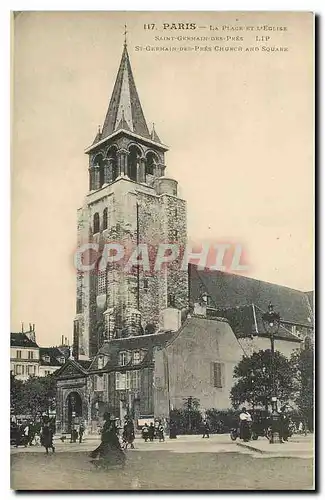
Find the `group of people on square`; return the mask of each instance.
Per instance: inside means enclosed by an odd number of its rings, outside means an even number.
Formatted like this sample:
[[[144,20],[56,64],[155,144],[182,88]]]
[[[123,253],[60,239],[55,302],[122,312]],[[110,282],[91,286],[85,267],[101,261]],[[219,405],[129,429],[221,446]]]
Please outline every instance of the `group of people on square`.
[[[55,432],[55,420],[45,415],[44,415],[41,420],[25,420],[19,423],[12,421],[10,426],[11,444],[18,448],[18,446],[22,446],[26,447],[31,446],[37,446],[39,445],[44,446],[47,454],[50,448],[55,453],[55,448],[53,444],[53,439]]]
[[[152,442],[156,439],[158,439],[160,443],[165,441],[165,429],[163,424],[161,420],[155,421],[155,425],[152,421],[148,427],[148,423],[145,423],[142,429],[142,436],[145,442]]]
[[[267,437],[277,434],[279,441],[283,443],[288,440],[293,431],[291,423],[286,411],[286,406],[282,406],[279,410],[275,410],[265,419],[264,424],[261,426]],[[258,436],[262,429],[258,429],[259,423],[244,406],[239,414],[239,436],[245,443],[252,439],[253,435]]]

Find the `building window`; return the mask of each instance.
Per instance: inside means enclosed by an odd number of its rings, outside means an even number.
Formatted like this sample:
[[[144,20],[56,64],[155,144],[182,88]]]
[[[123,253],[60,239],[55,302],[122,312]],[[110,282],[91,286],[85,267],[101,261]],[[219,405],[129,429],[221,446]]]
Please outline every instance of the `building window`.
[[[119,365],[122,366],[126,366],[128,364],[129,360],[129,353],[126,351],[124,351],[119,353]]]
[[[49,363],[50,361],[50,356],[46,355],[44,356],[42,357],[44,358],[42,358],[45,363]]]
[[[15,368],[15,374],[17,375],[21,375],[22,373],[22,365],[16,365]]]
[[[147,278],[144,278],[143,283],[143,287],[145,292],[147,292],[149,287],[149,283]]]
[[[26,366],[22,365],[22,375],[24,375],[25,373],[25,367]],[[26,368],[26,373],[27,375],[27,366]]]
[[[28,359],[32,360],[34,358],[34,354],[33,351],[28,351]]]
[[[50,374],[50,370],[45,370],[44,372],[45,376],[48,376]]]
[[[172,232],[172,239],[174,242],[178,241],[178,232],[175,228]]]
[[[22,357],[22,351],[21,350],[17,350],[16,353],[16,357],[17,359],[21,359]]]
[[[77,298],[76,305],[76,313],[79,314],[82,312],[82,298]]]
[[[98,369],[103,369],[104,365],[104,358],[103,356],[99,356],[98,359]]]
[[[175,307],[175,295],[171,294],[169,294],[168,297],[168,307]]]
[[[141,361],[141,352],[139,351],[134,351],[132,354],[132,363],[135,364],[139,364]]]
[[[212,373],[213,382],[213,386],[216,388],[223,388],[224,384],[223,379],[224,365],[223,363],[215,362],[217,363],[212,363],[213,375]]]
[[[132,387],[132,373],[133,372],[129,371],[127,372],[126,373],[126,384],[125,388],[128,390],[130,390]]]
[[[65,357],[59,357],[61,358],[57,358],[59,363],[62,364],[66,363],[65,362]]]
[[[95,213],[93,217],[93,233],[96,233],[100,232],[100,218],[99,213]]]
[[[108,225],[108,208],[105,208],[103,212],[103,230],[107,229]]]
[[[126,388],[126,374],[124,373],[116,372],[115,377],[115,386],[116,390],[125,390]]]
[[[33,374],[35,377],[36,373],[36,367],[34,364],[33,369]]]
[[[95,375],[94,378],[94,391],[103,391],[104,383],[104,381],[102,376]]]
[[[132,381],[131,388],[136,390],[140,389],[140,384],[141,376],[140,378],[141,373],[140,370],[134,370],[135,371],[131,372],[132,374]]]
[[[98,295],[105,294],[106,292],[106,270],[98,270],[98,280],[97,287]]]

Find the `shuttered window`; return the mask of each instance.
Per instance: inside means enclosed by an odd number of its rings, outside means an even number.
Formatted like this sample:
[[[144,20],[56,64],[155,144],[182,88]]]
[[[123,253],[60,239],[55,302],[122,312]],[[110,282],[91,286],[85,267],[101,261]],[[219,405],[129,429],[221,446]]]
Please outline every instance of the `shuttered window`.
[[[223,388],[224,386],[224,363],[216,362],[212,364],[212,385],[216,388]]]

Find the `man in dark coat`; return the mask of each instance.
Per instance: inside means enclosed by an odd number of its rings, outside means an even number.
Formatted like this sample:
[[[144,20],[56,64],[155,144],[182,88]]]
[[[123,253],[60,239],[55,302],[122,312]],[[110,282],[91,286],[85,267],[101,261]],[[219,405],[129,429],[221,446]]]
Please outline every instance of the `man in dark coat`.
[[[81,423],[79,426],[79,444],[81,444],[84,432],[85,432],[85,428],[83,424]]]
[[[153,442],[155,435],[155,428],[152,422],[151,421],[148,432],[149,441],[152,442]]]
[[[206,438],[205,437],[209,438],[210,429],[207,421],[205,419],[203,422],[203,433],[202,438]]]

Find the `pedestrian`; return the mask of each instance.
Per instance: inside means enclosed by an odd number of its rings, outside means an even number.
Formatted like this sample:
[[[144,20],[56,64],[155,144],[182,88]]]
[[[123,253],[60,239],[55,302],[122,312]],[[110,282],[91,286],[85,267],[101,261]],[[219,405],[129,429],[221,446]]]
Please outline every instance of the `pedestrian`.
[[[26,424],[23,430],[23,441],[25,446],[27,446],[29,444],[30,426],[29,422],[26,422]]]
[[[153,442],[155,435],[155,428],[152,422],[151,421],[148,432],[149,441],[152,442]]]
[[[145,442],[147,442],[149,437],[149,429],[147,423],[145,423],[142,429],[142,438],[143,438]]]
[[[279,435],[280,441],[283,442],[288,441],[289,435],[290,434],[289,427],[290,422],[288,417],[286,413],[286,406],[282,406],[279,413],[280,413],[280,418]]]
[[[134,427],[133,423],[131,419],[128,419],[125,424],[124,426],[123,433],[123,443],[126,450],[129,443],[132,449],[134,449],[134,444],[135,436]]]
[[[46,451],[46,454],[48,454],[49,449],[52,449],[53,454],[55,452],[55,448],[53,444],[53,431],[48,421],[45,421],[42,427],[41,434],[41,445],[45,447]]]
[[[169,438],[172,439],[176,439],[177,437],[177,426],[175,422],[173,421],[171,421],[169,427]]]
[[[71,431],[70,443],[76,443],[78,438],[78,431],[73,427],[72,426]]]
[[[117,465],[125,465],[125,455],[121,447],[120,442],[118,438],[115,422],[111,420],[111,416],[109,412],[105,412],[104,417],[104,424],[101,435],[101,444],[89,455],[94,459],[98,459],[102,462],[104,466]]]
[[[82,422],[79,426],[78,435],[79,433],[79,444],[81,444],[84,432],[85,432],[85,428]]]
[[[160,421],[158,428],[157,433],[158,431],[158,434],[159,442],[163,442],[165,441],[164,434],[164,428],[162,423]]]
[[[203,423],[203,433],[202,438],[206,438],[205,437],[209,438],[210,429],[208,424],[207,420],[204,420]]]
[[[35,425],[31,423],[29,424],[28,435],[28,442],[29,446],[32,446],[34,438],[36,433],[35,430]]]
[[[245,407],[243,407],[239,417],[240,434],[240,438],[244,440],[246,442],[250,440],[250,427],[252,420],[251,415],[247,411]]]

